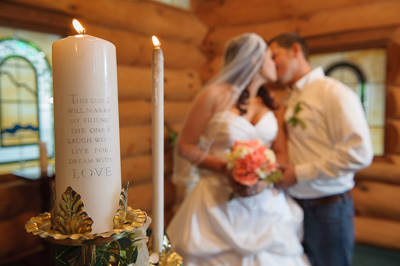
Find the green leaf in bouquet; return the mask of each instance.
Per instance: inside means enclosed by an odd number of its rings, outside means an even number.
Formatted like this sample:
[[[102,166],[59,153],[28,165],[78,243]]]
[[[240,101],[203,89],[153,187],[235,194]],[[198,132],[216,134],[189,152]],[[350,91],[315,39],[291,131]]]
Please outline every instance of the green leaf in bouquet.
[[[273,184],[282,179],[282,172],[279,170],[276,171],[271,173],[265,180],[266,182],[271,183]]]
[[[228,201],[232,201],[230,200],[234,199],[235,195],[235,192],[231,192],[229,196]]]

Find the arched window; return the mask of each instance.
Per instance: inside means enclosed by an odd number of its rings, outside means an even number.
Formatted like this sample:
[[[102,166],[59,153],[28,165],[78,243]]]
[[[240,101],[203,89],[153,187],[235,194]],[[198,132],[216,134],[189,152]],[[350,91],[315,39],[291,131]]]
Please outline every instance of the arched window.
[[[366,91],[366,85],[365,87],[367,81],[365,76],[360,68],[355,64],[351,62],[339,61],[329,66],[325,71],[326,75],[332,77],[341,81],[354,90],[358,94],[363,105],[365,110],[367,104],[366,97],[367,92]]]
[[[54,157],[53,111],[52,100],[52,77],[51,68],[46,58],[46,54],[35,45],[30,42],[19,39],[10,38],[0,40],[0,155],[0,163],[20,162],[30,160],[35,160],[39,158],[39,142],[46,143],[48,157]]]

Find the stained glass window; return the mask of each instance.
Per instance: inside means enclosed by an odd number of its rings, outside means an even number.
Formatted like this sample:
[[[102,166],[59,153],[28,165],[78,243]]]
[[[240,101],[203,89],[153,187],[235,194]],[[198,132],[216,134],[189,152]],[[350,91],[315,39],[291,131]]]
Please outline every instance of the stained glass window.
[[[366,86],[365,88],[366,80],[365,76],[359,67],[353,63],[344,61],[340,61],[333,64],[326,69],[325,70],[326,75],[332,77],[341,81],[354,90],[358,95],[363,105],[365,111],[368,103],[366,100]],[[368,113],[365,114],[368,115]]]
[[[42,142],[46,143],[47,151],[49,157],[54,157],[53,115],[52,96],[52,77],[51,68],[44,52],[31,42],[16,38],[6,38],[0,40],[0,155],[0,163],[4,163],[17,162],[29,160],[35,160],[39,158],[39,148],[38,143]]]

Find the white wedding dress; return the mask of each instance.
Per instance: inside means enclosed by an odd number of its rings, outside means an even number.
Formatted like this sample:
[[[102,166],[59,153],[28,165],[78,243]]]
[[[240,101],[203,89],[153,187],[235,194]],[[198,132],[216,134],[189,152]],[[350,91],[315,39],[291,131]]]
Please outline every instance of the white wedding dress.
[[[167,231],[173,250],[183,257],[185,266],[196,265],[250,265],[275,266],[309,265],[300,242],[303,214],[301,208],[281,190],[273,189],[267,189],[256,195],[249,197],[236,197],[229,201],[229,197],[232,190],[217,173],[205,170],[200,170],[201,179],[197,185],[184,201],[168,226]],[[210,152],[219,157],[226,159],[227,153],[235,140],[261,139],[268,146],[276,136],[278,128],[276,119],[272,112],[267,112],[255,126],[243,117],[227,111],[215,113],[210,121],[205,134],[215,138]]]

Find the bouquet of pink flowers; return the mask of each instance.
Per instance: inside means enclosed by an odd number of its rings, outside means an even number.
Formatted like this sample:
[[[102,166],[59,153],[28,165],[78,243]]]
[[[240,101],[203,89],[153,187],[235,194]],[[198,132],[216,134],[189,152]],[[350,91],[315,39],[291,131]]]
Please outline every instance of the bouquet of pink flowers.
[[[274,183],[282,178],[282,174],[277,165],[275,154],[272,150],[265,146],[263,146],[261,142],[257,140],[250,140],[248,141],[236,141],[233,146],[228,156],[227,168],[231,170],[234,180],[239,183],[248,186],[255,185],[259,180],[263,180],[269,183]]]

